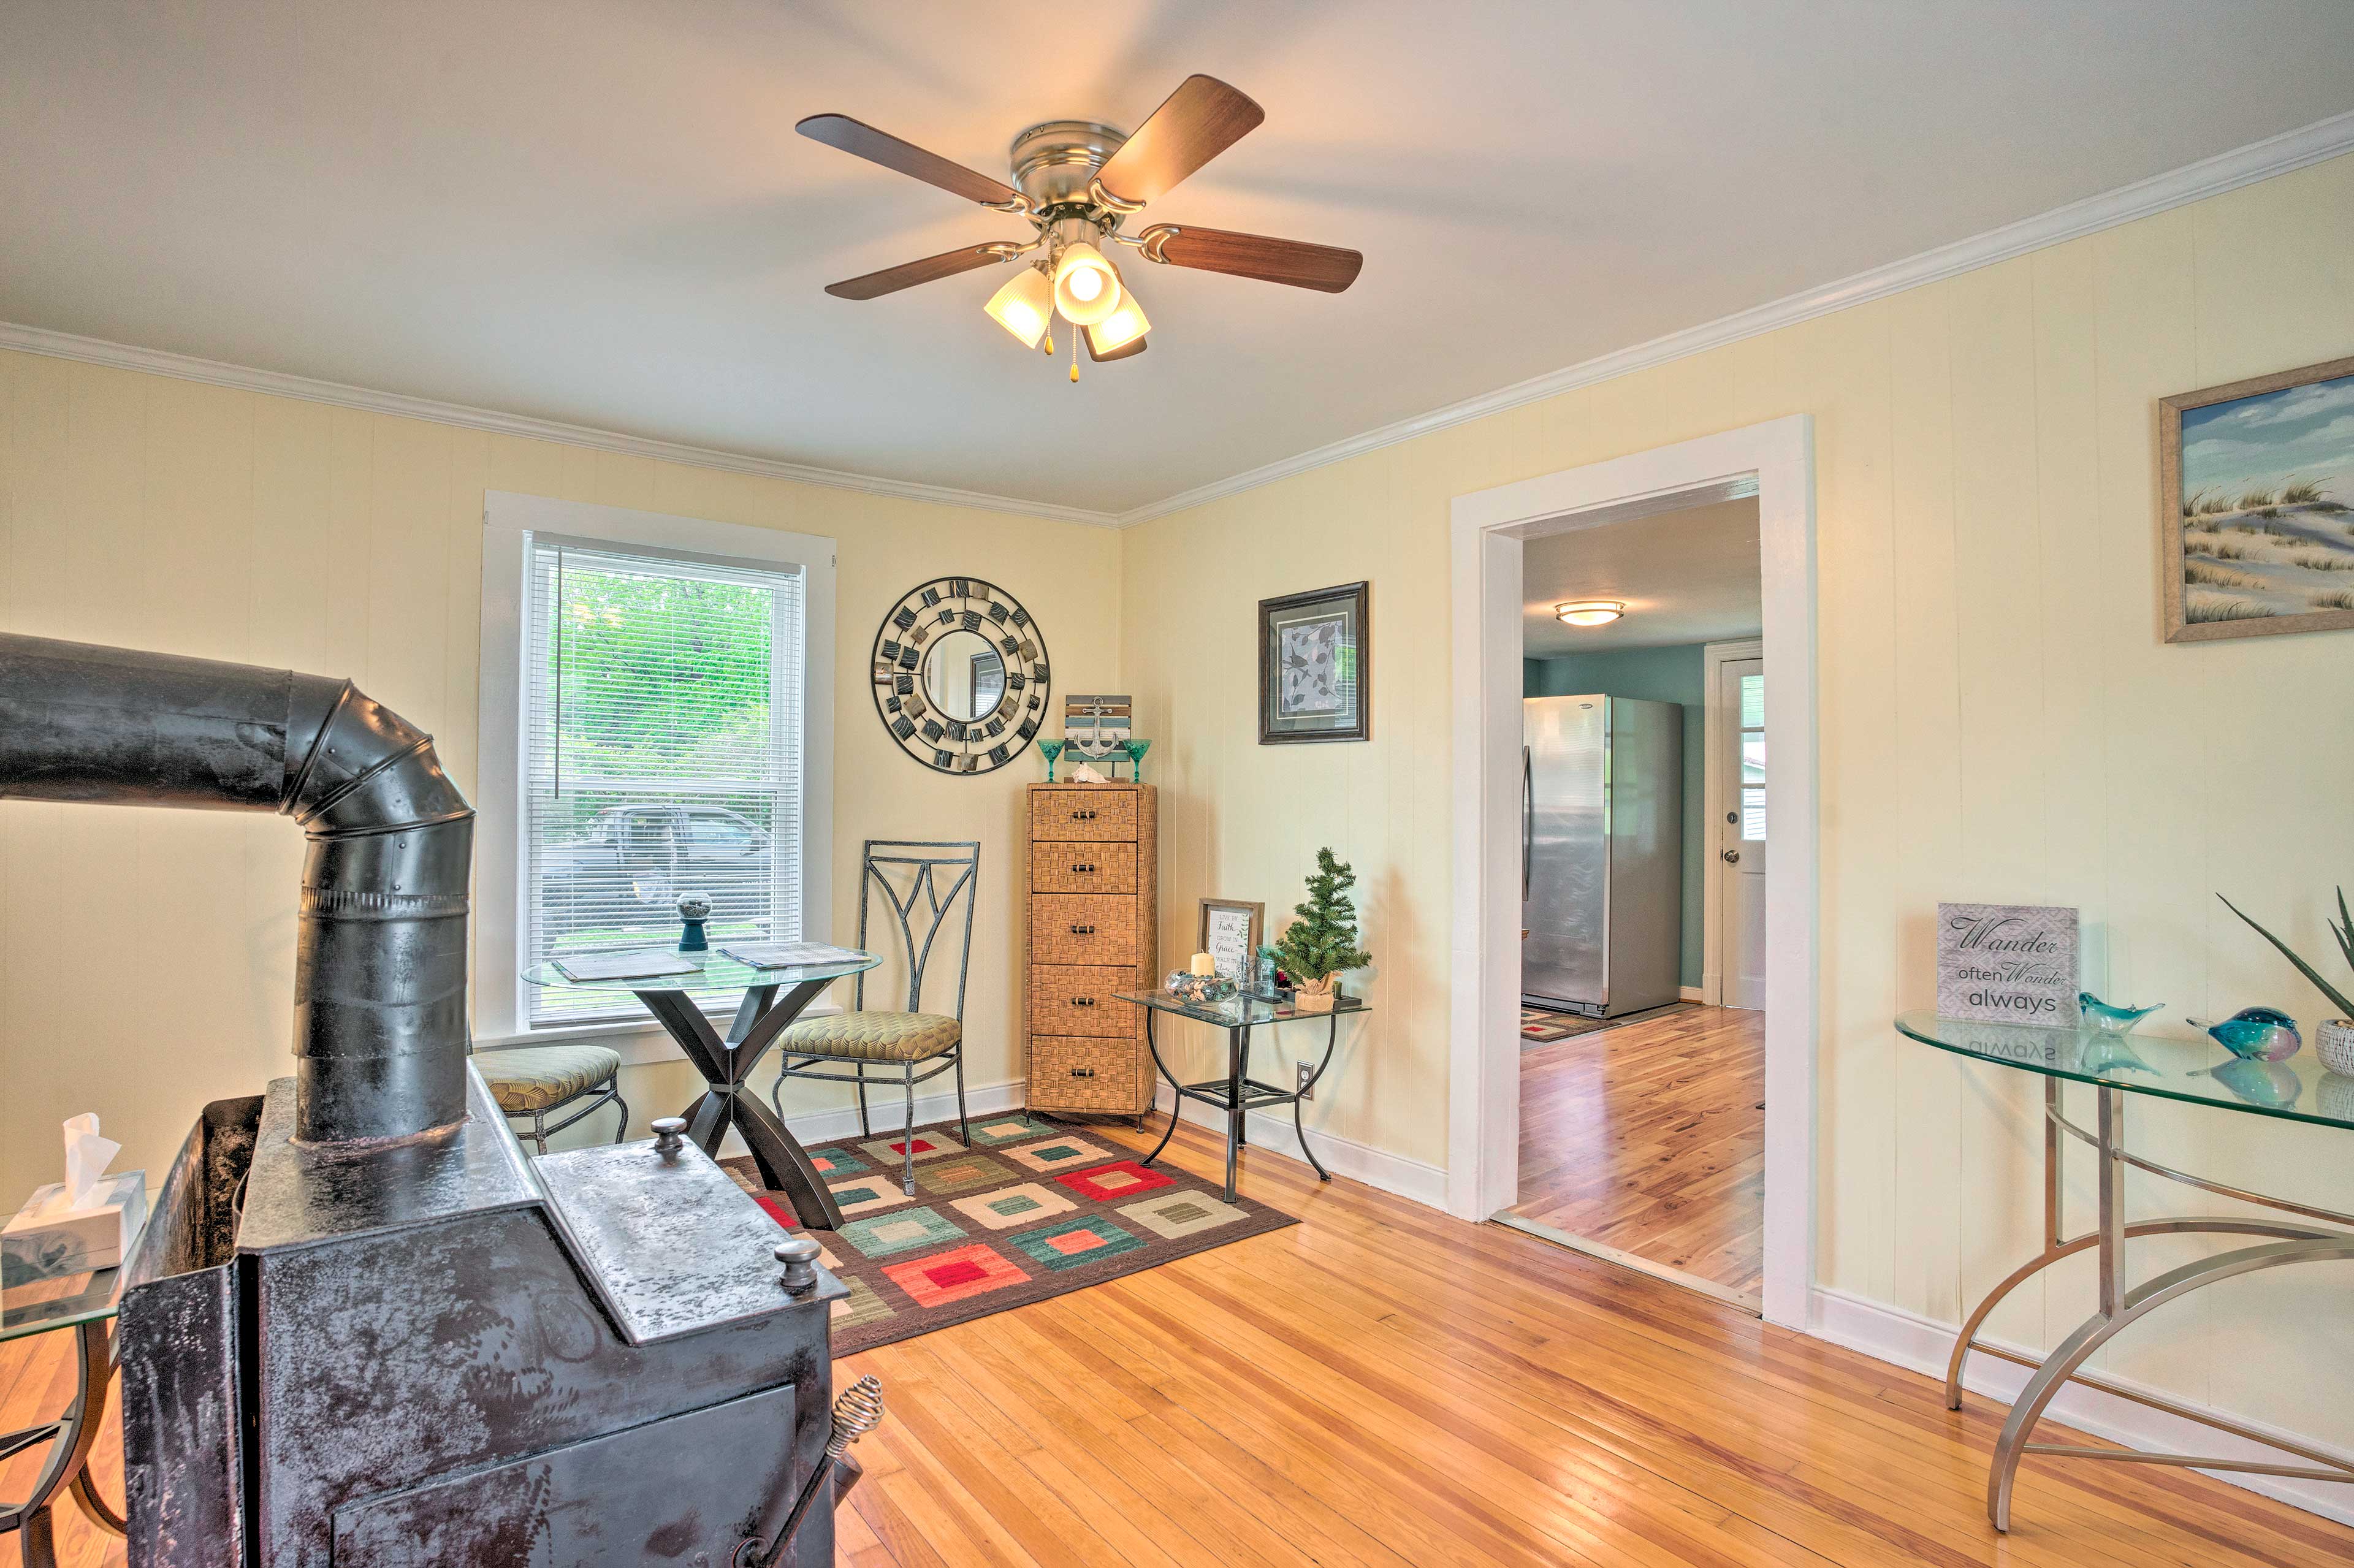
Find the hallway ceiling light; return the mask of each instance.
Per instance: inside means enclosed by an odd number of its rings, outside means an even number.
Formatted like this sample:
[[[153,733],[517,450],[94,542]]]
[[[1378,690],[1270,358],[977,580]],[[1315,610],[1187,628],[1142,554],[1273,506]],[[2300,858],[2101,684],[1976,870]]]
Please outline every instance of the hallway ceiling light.
[[[1056,353],[1050,318],[1057,313],[1073,325],[1071,380],[1077,380],[1077,342],[1099,363],[1141,354],[1149,323],[1121,274],[1103,252],[1113,242],[1133,247],[1147,262],[1249,278],[1327,292],[1344,291],[1357,278],[1363,258],[1354,250],[1161,221],[1127,234],[1122,226],[1260,123],[1264,113],[1252,100],[1221,80],[1190,76],[1132,135],[1092,121],[1049,121],[1023,131],[1010,149],[1013,185],[1009,185],[841,114],[817,114],[799,122],[799,133],[1031,224],[1034,238],[984,242],[832,284],[827,293],[861,302],[991,265],[1034,257],[983,307],[1024,346]]]
[[[1562,603],[1555,606],[1556,618],[1565,624],[1581,627],[1596,627],[1614,621],[1623,615],[1625,609],[1623,601],[1591,599]]]

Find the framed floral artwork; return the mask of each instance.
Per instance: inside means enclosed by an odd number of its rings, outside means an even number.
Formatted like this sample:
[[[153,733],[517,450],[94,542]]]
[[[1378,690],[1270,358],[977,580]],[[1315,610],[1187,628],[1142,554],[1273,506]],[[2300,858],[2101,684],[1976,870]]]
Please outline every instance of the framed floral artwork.
[[[1259,601],[1259,725],[1261,744],[1364,740],[1370,736],[1370,646],[1369,583],[1356,583]]]

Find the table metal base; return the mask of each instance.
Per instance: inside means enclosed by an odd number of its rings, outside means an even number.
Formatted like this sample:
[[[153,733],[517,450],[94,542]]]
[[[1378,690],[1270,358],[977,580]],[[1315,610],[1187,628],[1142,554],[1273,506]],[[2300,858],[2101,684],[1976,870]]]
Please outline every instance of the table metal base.
[[[1236,1199],[1237,1151],[1247,1144],[1246,1118],[1248,1111],[1288,1103],[1294,1110],[1295,1131],[1303,1153],[1321,1181],[1331,1180],[1306,1141],[1299,1107],[1329,1068],[1337,1042],[1338,1012],[1331,1013],[1326,1051],[1314,1074],[1297,1088],[1288,1090],[1248,1077],[1248,1059],[1252,1024],[1238,1024],[1228,1028],[1228,1073],[1225,1078],[1189,1084],[1179,1081],[1159,1054],[1154,1029],[1155,1009],[1143,1007],[1147,1042],[1156,1069],[1175,1092],[1169,1126],[1159,1143],[1141,1163],[1149,1167],[1157,1160],[1173,1136],[1183,1101],[1190,1098],[1225,1112],[1227,1127],[1224,1196],[1229,1203]]]
[[[1988,1478],[1988,1511],[1995,1529],[2008,1531],[2018,1465],[2029,1455],[2354,1482],[2354,1466],[2322,1451],[2085,1373],[2080,1369],[2104,1344],[2155,1310],[2210,1283],[2291,1264],[2354,1259],[2354,1234],[2310,1224],[2224,1216],[2169,1218],[2128,1224],[2124,1218],[2123,1174],[2127,1166],[2210,1192],[2309,1219],[2354,1226],[2354,1217],[2236,1189],[2157,1164],[2124,1149],[2125,1089],[2097,1085],[2097,1128],[2089,1133],[2062,1115],[2059,1079],[2045,1078],[2044,1250],[1999,1283],[1965,1319],[1949,1361],[1946,1389],[1946,1406],[1959,1410],[1966,1361],[1973,1351],[2036,1370],[2012,1405],[1996,1446]],[[2032,1432],[2060,1387],[2071,1382],[2312,1461],[2301,1466],[2206,1457],[2031,1442]],[[2019,1286],[2057,1261],[2090,1248],[2098,1249],[2098,1309],[2041,1361],[1978,1341],[1978,1332],[1996,1306]],[[2261,1243],[2179,1266],[2137,1286],[2128,1286],[2124,1268],[2124,1243],[2137,1236],[2208,1234],[2268,1238]],[[2060,1158],[2062,1132],[2086,1141],[2099,1152],[2098,1215],[2095,1230],[2069,1239],[2062,1234]]]
[[[776,1114],[746,1084],[751,1071],[780,1034],[832,981],[831,978],[798,982],[779,1000],[779,985],[748,988],[724,1040],[688,994],[675,991],[642,991],[637,993],[707,1082],[705,1093],[684,1113],[689,1139],[715,1159],[729,1128],[740,1131],[767,1187],[785,1192],[801,1224],[810,1229],[838,1230],[843,1222],[842,1213],[804,1150]]]
[[[48,1456],[24,1501],[0,1505],[0,1533],[16,1531],[25,1568],[54,1568],[57,1561],[50,1504],[61,1488],[69,1490],[85,1515],[99,1528],[120,1537],[126,1532],[125,1520],[95,1492],[86,1464],[101,1425],[111,1372],[111,1341],[106,1319],[96,1319],[76,1325],[77,1376],[75,1393],[65,1413],[58,1420],[0,1436],[0,1460],[47,1441]]]

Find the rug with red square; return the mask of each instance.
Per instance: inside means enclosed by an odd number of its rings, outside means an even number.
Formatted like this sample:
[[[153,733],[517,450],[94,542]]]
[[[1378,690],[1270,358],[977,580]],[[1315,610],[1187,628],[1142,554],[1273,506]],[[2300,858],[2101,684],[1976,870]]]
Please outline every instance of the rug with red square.
[[[1147,1167],[1127,1150],[1078,1128],[1018,1113],[971,1118],[969,1146],[952,1121],[915,1130],[915,1195],[902,1190],[904,1142],[896,1134],[812,1145],[808,1151],[844,1216],[840,1232],[811,1232],[822,1245],[821,1261],[851,1289],[833,1308],[832,1342],[836,1355],[849,1354],[1058,1295],[1298,1223],[1292,1217],[1246,1199],[1228,1204],[1219,1184],[1194,1177],[1167,1160]],[[788,1229],[799,1224],[784,1194],[762,1190],[754,1162],[739,1156],[722,1165]]]

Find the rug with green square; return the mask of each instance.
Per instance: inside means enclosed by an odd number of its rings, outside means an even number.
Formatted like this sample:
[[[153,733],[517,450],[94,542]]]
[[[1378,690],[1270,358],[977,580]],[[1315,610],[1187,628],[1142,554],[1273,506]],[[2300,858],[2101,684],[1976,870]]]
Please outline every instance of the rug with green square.
[[[970,1144],[960,1139],[955,1121],[918,1128],[914,1134],[916,1194],[902,1190],[905,1144],[896,1134],[811,1145],[808,1152],[844,1217],[838,1233],[809,1232],[821,1244],[821,1262],[849,1287],[850,1296],[833,1306],[832,1344],[837,1356],[850,1354],[1065,1293],[1298,1223],[1293,1217],[1246,1198],[1228,1204],[1220,1185],[1193,1176],[1166,1160],[1146,1167],[1129,1151],[1081,1128],[1017,1112],[971,1118]],[[721,1163],[785,1228],[801,1228],[784,1193],[763,1190],[753,1160],[742,1156]]]

